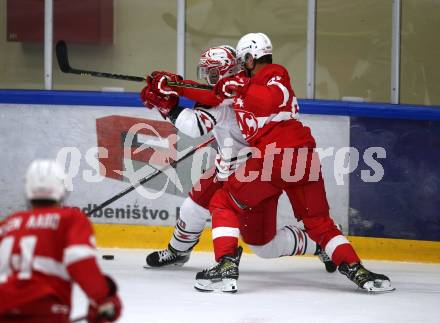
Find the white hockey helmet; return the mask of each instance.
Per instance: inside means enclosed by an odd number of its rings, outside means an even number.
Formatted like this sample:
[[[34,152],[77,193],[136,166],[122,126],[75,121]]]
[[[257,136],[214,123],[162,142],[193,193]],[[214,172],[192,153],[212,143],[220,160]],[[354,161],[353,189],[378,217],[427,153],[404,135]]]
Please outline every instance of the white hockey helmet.
[[[60,201],[66,196],[66,187],[64,182],[66,175],[61,165],[54,160],[47,160],[39,159],[32,162],[27,171],[25,187],[27,200],[47,200]]]
[[[236,52],[234,48],[230,46],[226,45],[220,45],[222,46],[212,47],[203,52],[199,60],[197,68],[197,73],[198,79],[202,79],[206,80],[209,85],[214,85],[222,78],[231,76],[235,74],[239,71],[239,67],[237,63],[236,56]]]
[[[239,64],[244,65],[246,58],[250,55],[255,59],[259,58],[266,55],[272,55],[273,50],[271,41],[266,34],[262,33],[250,33],[245,35],[238,41],[236,49],[237,53],[237,59]]]

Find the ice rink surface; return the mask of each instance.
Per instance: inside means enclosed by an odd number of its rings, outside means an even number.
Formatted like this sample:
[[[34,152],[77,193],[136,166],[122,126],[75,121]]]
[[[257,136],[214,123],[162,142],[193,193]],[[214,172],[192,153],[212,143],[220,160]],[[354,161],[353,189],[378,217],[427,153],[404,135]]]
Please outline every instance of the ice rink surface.
[[[325,323],[336,322],[361,323],[380,322],[440,322],[440,265],[397,262],[365,261],[364,265],[369,269],[389,276],[397,291],[374,295],[358,290],[354,284],[338,272],[330,274],[326,272],[322,263],[315,257],[288,257],[265,260],[249,254],[243,254],[240,266],[239,292],[235,294],[203,293],[196,291],[193,287],[196,272],[204,268],[210,267],[214,262],[212,253],[193,252],[190,260],[185,266],[168,269],[144,269],[145,257],[150,250],[128,249],[100,249],[99,254],[114,254],[115,260],[100,260],[101,268],[117,280],[124,305],[123,314],[119,322],[135,323],[190,322],[252,323],[281,322],[320,322]],[[73,318],[85,315],[87,302],[82,292],[75,288],[73,301],[74,303]]]

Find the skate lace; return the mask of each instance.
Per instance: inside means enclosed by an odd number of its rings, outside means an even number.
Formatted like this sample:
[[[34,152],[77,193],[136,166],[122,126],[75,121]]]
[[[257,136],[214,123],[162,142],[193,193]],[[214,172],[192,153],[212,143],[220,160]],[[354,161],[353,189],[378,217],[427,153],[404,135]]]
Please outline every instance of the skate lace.
[[[201,271],[205,273],[211,272],[214,272],[221,267],[222,263],[219,263],[217,264],[213,267],[204,269],[204,270]]]
[[[354,279],[358,281],[359,283],[363,284],[368,281],[374,281],[379,280],[377,281],[389,280],[389,278],[384,275],[380,274],[375,274],[377,273],[372,272],[365,268],[361,268],[354,274]]]
[[[234,272],[237,270],[237,266],[234,262],[230,261],[222,261],[219,263],[211,268],[205,269],[202,271],[205,276],[211,278],[219,276],[224,276],[237,274]]]
[[[167,262],[176,258],[176,255],[168,249],[163,249],[165,250],[158,251],[159,261],[160,262]]]
[[[360,269],[353,273],[353,280],[357,282],[358,285],[363,286],[367,281],[375,279],[374,274],[364,268],[360,268]]]
[[[332,261],[331,259],[324,250],[321,250],[318,254],[319,259],[324,263]]]

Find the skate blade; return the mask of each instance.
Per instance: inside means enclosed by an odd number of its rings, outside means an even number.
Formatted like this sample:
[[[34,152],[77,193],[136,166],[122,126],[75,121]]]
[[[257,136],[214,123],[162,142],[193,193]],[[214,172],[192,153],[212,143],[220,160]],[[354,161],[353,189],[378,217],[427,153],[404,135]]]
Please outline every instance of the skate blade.
[[[151,266],[150,266],[147,264],[143,266],[144,269],[149,270],[154,270],[166,268],[167,269],[171,269],[176,268],[176,269],[181,267],[185,264],[183,263],[173,263],[175,264],[171,264],[157,267]]]
[[[209,280],[197,280],[195,283],[194,288],[199,291],[204,292],[217,292],[232,293],[236,293],[238,289],[237,288],[237,280],[235,279],[224,279],[224,280],[213,282]]]
[[[395,288],[391,286],[391,282],[386,280],[384,281],[372,281],[365,283],[362,289],[365,290],[370,293],[382,293],[391,292],[395,290]]]

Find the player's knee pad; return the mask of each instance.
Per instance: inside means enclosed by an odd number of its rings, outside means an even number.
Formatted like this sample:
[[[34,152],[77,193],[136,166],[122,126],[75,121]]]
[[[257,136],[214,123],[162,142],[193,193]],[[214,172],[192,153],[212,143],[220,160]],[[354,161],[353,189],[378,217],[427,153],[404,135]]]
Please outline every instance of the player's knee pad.
[[[240,228],[240,233],[244,242],[251,245],[260,246],[264,245],[273,239],[276,233],[278,195],[272,198],[267,200],[256,207],[242,212],[239,214]]]
[[[241,211],[234,207],[233,203],[228,196],[228,192],[223,189],[220,189],[215,193],[210,202],[209,209],[212,216],[212,225],[213,229],[219,227],[225,227],[240,228],[238,215]]]
[[[179,218],[177,223],[179,227],[180,227],[186,231],[195,232],[202,231],[205,226],[207,221],[210,217],[210,213],[208,209],[204,208],[196,203],[190,198],[186,198],[181,206],[180,211]]]
[[[285,189],[294,210],[295,216],[298,220],[302,220],[308,217],[314,217],[323,213],[327,213],[329,216],[329,207],[328,202],[326,196],[324,183],[321,177],[318,181],[311,181],[306,183],[302,185],[295,185]]]
[[[342,234],[340,230],[336,226],[334,222],[327,212],[319,214],[314,215],[316,216],[306,217],[303,220],[304,226],[307,232],[311,238],[315,241],[322,247],[326,245],[329,240],[338,235]]]
[[[310,254],[314,254],[316,251],[316,243],[312,240],[309,237],[301,228],[293,225],[289,225],[277,230],[276,235],[270,241],[263,245],[250,245],[250,248],[259,256],[263,258],[276,258],[286,256]]]
[[[258,256],[266,259],[275,258],[279,257],[279,253],[277,249],[277,246],[271,241],[263,245],[248,245],[251,250]]]
[[[181,251],[186,251],[191,249],[197,243],[210,215],[209,211],[196,203],[191,198],[187,197],[180,208],[180,213],[169,245],[176,250]]]

